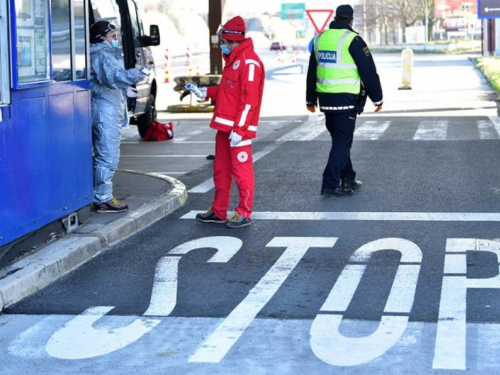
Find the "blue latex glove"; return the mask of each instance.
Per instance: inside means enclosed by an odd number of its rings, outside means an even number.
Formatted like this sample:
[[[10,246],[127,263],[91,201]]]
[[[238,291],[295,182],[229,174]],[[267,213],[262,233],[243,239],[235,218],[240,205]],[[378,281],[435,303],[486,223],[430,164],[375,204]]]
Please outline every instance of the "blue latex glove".
[[[231,146],[237,146],[241,141],[242,140],[242,136],[237,133],[233,131],[232,130],[229,137]]]
[[[126,96],[129,98],[137,98],[139,96],[137,92],[137,89],[132,87],[128,87],[126,91]]]
[[[140,71],[136,69],[137,70],[133,73],[134,75],[134,79],[137,81],[135,82],[140,82],[146,79],[147,77],[149,77]]]
[[[187,84],[186,83],[185,88],[188,90],[194,93],[199,99],[204,100],[206,97],[207,92],[207,88],[206,87],[198,88],[196,84],[191,82]]]

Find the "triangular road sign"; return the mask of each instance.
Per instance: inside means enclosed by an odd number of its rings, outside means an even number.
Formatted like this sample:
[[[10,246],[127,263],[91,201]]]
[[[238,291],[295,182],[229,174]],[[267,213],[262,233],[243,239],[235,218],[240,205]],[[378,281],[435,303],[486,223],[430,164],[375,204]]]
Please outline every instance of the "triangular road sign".
[[[314,27],[317,33],[321,33],[325,28],[332,15],[334,11],[331,9],[315,9],[311,10],[306,10],[306,12]]]

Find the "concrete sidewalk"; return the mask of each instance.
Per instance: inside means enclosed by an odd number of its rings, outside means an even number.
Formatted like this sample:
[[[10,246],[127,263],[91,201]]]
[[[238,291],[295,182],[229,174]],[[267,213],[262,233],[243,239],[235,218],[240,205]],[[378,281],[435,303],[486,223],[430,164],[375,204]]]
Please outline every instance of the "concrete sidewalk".
[[[114,194],[117,199],[126,201],[130,208],[129,212],[118,214],[99,214],[92,212],[90,223],[80,227],[75,231],[48,244],[29,255],[23,257],[2,270],[0,277],[0,312],[6,307],[15,303],[53,282],[109,248],[109,247],[161,219],[183,205],[187,199],[187,189],[180,181],[167,176],[128,170],[118,170],[114,178]]]

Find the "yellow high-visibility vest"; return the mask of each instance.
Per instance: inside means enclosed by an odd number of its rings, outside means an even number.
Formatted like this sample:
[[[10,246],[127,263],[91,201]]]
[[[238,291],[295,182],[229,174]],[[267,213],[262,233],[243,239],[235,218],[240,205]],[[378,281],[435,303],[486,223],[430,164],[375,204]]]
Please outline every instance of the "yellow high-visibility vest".
[[[322,93],[343,93],[360,94],[361,82],[358,70],[352,57],[349,52],[349,46],[357,34],[349,30],[343,29],[328,29],[314,38],[314,47],[317,63],[317,74],[316,91]]]

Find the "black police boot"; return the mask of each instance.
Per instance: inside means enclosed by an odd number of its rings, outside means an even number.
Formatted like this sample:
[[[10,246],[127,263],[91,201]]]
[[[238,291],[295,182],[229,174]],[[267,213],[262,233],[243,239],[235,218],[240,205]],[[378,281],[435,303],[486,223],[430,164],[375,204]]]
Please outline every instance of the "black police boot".
[[[343,181],[342,182],[342,188],[345,190],[357,190],[361,188],[362,184],[363,183],[359,180],[353,179],[347,179]]]
[[[334,189],[322,189],[320,194],[326,197],[349,197],[353,195],[353,194],[352,190],[345,190],[340,187],[338,187]]]

